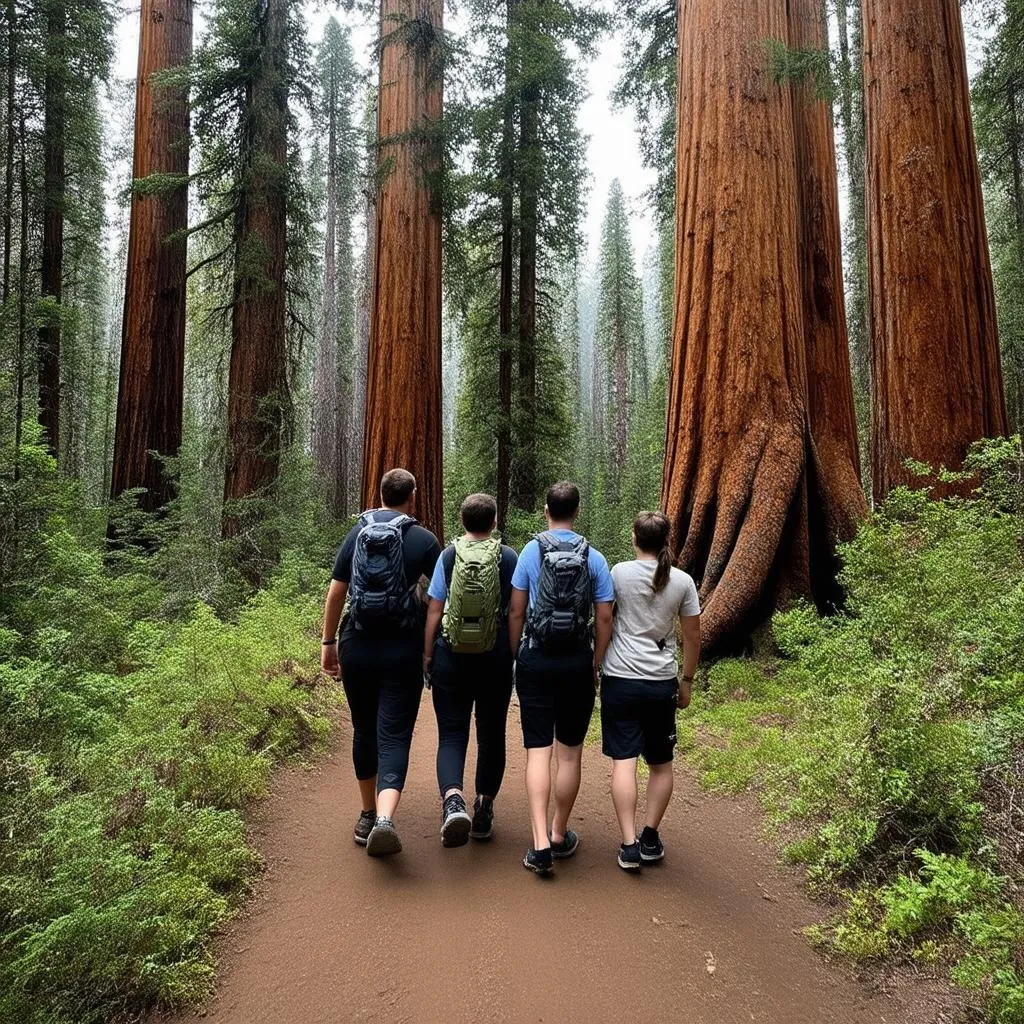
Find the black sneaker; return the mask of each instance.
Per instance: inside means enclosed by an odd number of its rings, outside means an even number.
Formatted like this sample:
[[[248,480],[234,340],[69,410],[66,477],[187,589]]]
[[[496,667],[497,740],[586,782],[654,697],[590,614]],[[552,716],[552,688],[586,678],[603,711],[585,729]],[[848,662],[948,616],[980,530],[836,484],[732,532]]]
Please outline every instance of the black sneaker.
[[[365,810],[361,812],[354,828],[354,841],[361,846],[366,846],[370,834],[376,821],[376,812],[372,810],[367,811]]]
[[[630,871],[640,871],[642,864],[642,859],[640,843],[637,841],[630,845],[622,844],[618,853],[618,864],[623,870]]]
[[[551,848],[552,856],[557,859],[565,859],[571,857],[576,853],[581,841],[579,835],[574,831],[569,828],[566,832],[562,841],[557,843],[551,841]]]
[[[471,827],[469,835],[473,839],[482,841],[491,839],[493,833],[493,821],[494,815],[493,802],[491,798],[478,796],[475,801]]]
[[[527,852],[523,860],[523,866],[539,875],[545,875],[550,874],[553,870],[553,854],[550,848],[539,850],[530,848]]]
[[[367,852],[369,856],[380,857],[396,854],[402,850],[402,844],[397,832],[390,818],[384,817],[378,817],[368,837],[367,844]]]
[[[467,812],[465,801],[461,795],[453,794],[443,801],[441,835],[443,847],[457,847],[465,845],[468,841],[471,828],[472,820]]]
[[[648,826],[644,828],[639,838],[640,856],[644,862],[654,862],[662,860],[665,854],[664,845],[657,830]]]

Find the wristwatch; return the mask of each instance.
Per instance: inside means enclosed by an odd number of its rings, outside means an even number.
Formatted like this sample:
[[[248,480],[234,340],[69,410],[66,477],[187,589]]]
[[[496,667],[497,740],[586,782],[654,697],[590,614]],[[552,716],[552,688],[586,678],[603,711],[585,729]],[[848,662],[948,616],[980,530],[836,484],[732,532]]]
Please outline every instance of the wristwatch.
[[[322,646],[332,646],[337,644],[337,638],[333,638],[331,639],[322,641]]]

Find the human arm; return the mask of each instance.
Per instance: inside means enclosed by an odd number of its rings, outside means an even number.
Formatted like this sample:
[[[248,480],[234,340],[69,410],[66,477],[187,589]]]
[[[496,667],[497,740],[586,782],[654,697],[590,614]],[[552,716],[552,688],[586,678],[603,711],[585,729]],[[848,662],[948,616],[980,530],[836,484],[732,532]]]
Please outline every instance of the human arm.
[[[428,603],[424,637],[423,666],[424,677],[429,676],[434,647],[444,610],[445,602],[431,597]]]
[[[594,671],[595,685],[598,685],[600,668],[603,663],[612,636],[613,622],[613,601],[603,601],[595,604],[595,632]]]
[[[324,673],[334,678],[340,678],[340,666],[338,657],[337,642],[339,626],[349,587],[348,583],[332,579],[325,603],[321,655],[321,668]]]
[[[510,604],[508,624],[509,628],[509,638],[510,648],[514,657],[517,653],[523,633],[528,601],[528,591],[513,587]]]
[[[679,691],[678,706],[683,709],[689,706],[692,695],[692,684],[699,661],[701,648],[701,637],[700,614],[696,615],[680,615],[680,623],[683,641],[683,668]]]

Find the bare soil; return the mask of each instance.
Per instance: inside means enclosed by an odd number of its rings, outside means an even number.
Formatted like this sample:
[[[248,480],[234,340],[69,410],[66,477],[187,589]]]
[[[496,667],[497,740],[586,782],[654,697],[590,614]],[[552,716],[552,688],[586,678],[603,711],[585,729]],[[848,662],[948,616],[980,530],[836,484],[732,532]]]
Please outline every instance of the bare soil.
[[[615,862],[618,839],[609,791],[610,765],[597,748],[588,748],[574,826],[582,836],[581,850],[549,879],[535,877],[520,865],[530,837],[516,711],[509,722],[509,765],[492,842],[451,850],[441,848],[434,766],[437,727],[426,695],[413,748],[409,783],[396,820],[406,850],[390,861],[372,860],[352,842],[351,829],[360,807],[348,755],[348,726],[342,727],[337,750],[313,769],[281,773],[274,793],[252,820],[268,869],[248,910],[221,939],[221,979],[207,1007],[177,1021],[228,1024],[519,1024],[575,1021],[701,1024],[922,1024],[945,1019],[943,992],[923,980],[858,980],[844,964],[830,963],[811,948],[800,930],[823,915],[804,895],[797,873],[780,868],[771,849],[759,841],[760,819],[748,803],[703,796],[683,767],[677,767],[677,791],[664,826],[667,859],[637,876],[620,871]]]

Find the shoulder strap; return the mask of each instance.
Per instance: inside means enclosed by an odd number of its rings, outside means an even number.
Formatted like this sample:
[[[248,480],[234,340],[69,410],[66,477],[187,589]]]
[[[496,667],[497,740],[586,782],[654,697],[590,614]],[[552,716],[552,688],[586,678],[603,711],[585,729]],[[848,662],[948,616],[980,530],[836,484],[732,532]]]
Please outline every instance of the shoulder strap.
[[[446,584],[446,588],[450,591],[456,558],[456,549],[454,544],[451,544],[442,551],[441,557],[443,570]]]

